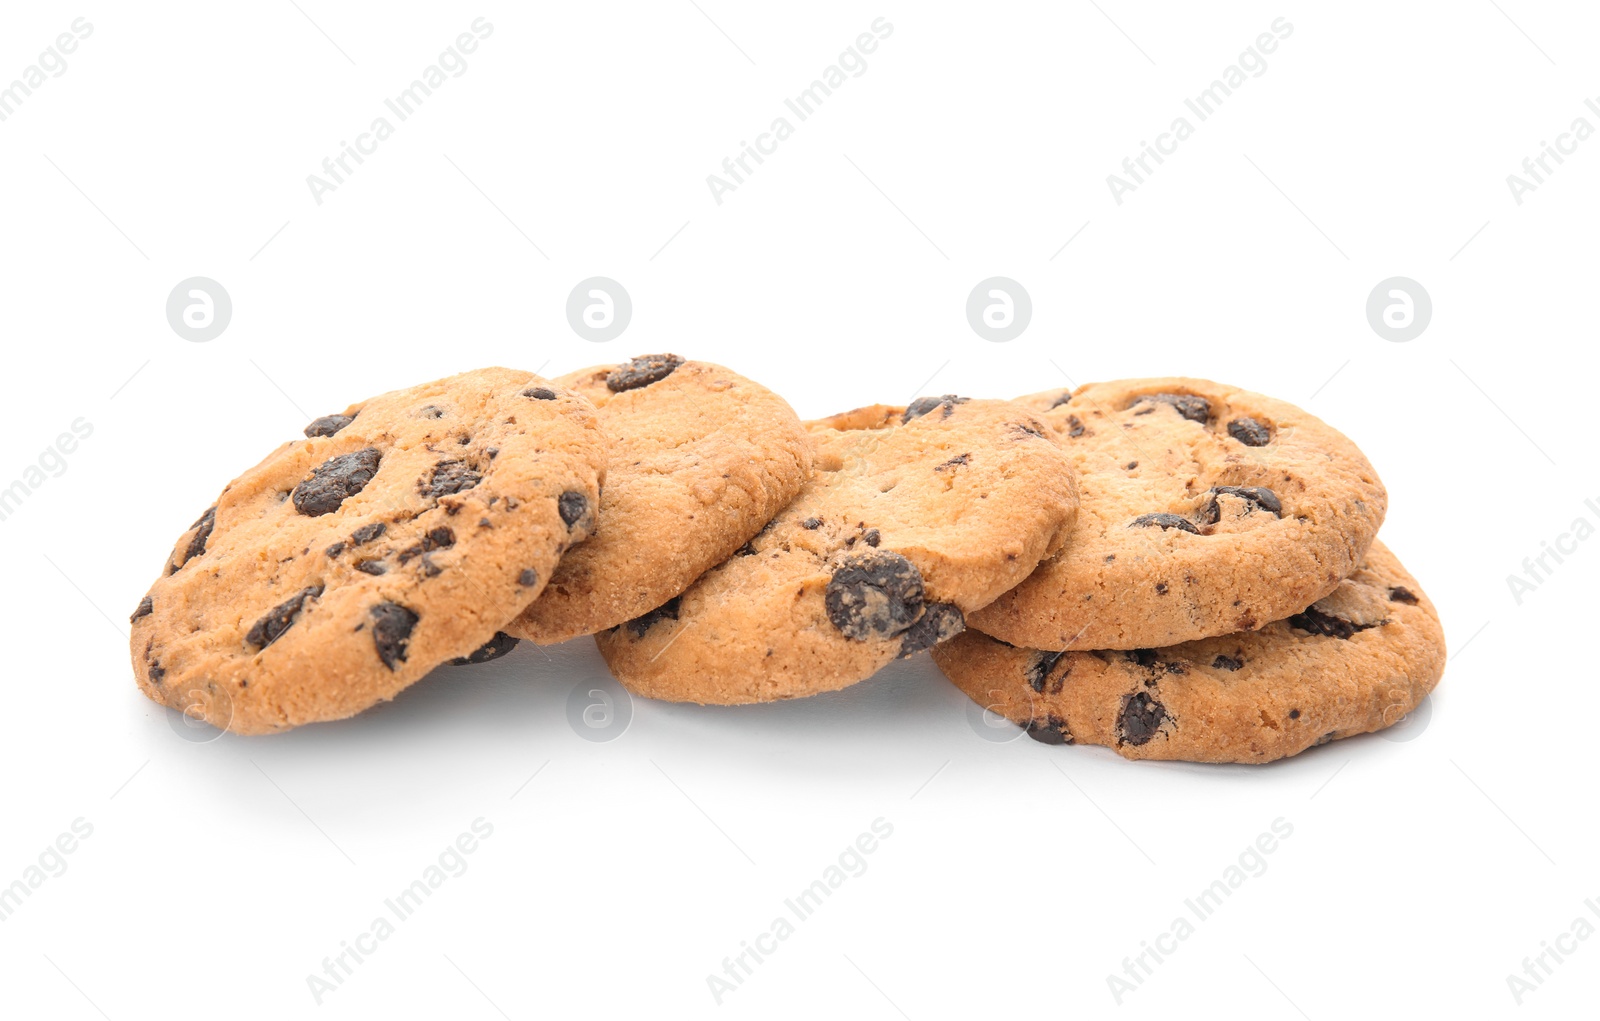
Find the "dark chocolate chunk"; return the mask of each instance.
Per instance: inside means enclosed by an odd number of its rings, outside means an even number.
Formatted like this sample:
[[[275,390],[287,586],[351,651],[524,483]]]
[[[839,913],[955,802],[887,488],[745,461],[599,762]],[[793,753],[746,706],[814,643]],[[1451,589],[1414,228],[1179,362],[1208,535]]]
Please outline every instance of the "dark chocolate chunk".
[[[950,603],[928,603],[921,618],[903,633],[899,658],[905,658],[930,648],[959,634],[965,629],[964,616],[957,605]]]
[[[820,527],[822,523],[821,519],[816,517],[810,517],[801,522],[801,527],[810,530],[814,530]]]
[[[1050,404],[1048,410],[1053,410],[1058,407],[1068,404],[1071,399],[1071,393],[1068,391],[1064,391]]]
[[[1042,743],[1053,745],[1065,745],[1074,743],[1066,720],[1050,713],[1044,720],[1034,719],[1030,720],[1025,729],[1029,737]]]
[[[1213,661],[1212,666],[1215,669],[1226,670],[1232,672],[1237,671],[1242,668],[1243,664],[1241,660],[1237,658],[1219,654]]]
[[[142,599],[129,619],[130,624],[145,616],[150,615],[153,611],[153,604],[152,597],[147,594]]]
[[[1418,596],[1403,586],[1392,586],[1389,590],[1389,600],[1409,605],[1417,605],[1419,602]]]
[[[377,576],[387,573],[387,565],[382,559],[370,559],[356,564],[355,569],[367,574]]]
[[[518,644],[519,639],[502,632],[496,632],[492,638],[482,646],[468,655],[449,660],[449,665],[461,666],[481,664],[505,656]]]
[[[950,417],[956,404],[965,403],[970,399],[951,394],[946,394],[935,397],[923,397],[913,400],[902,413],[902,425],[942,407],[941,419]]]
[[[346,499],[362,491],[377,473],[381,457],[380,452],[372,447],[334,457],[312,470],[311,476],[297,485],[291,495],[295,509],[307,516],[321,516],[337,510]]]
[[[354,415],[333,414],[320,417],[311,422],[304,430],[304,435],[308,438],[332,436],[354,421]]]
[[[547,387],[537,386],[522,391],[522,395],[529,398],[540,400],[552,400],[556,399],[556,393]]]
[[[1147,527],[1158,526],[1163,529],[1175,529],[1199,535],[1198,529],[1191,521],[1178,515],[1169,513],[1153,513],[1140,516],[1130,523],[1129,527]]]
[[[517,584],[523,587],[532,587],[538,584],[539,577],[538,572],[532,568],[522,570],[518,577]]]
[[[212,505],[190,527],[195,533],[186,547],[183,557],[173,566],[173,572],[185,565],[190,560],[204,553],[210,535],[214,527],[216,507]]]
[[[570,531],[588,512],[588,503],[586,495],[578,491],[570,490],[562,493],[558,500],[558,508],[561,519]]]
[[[606,385],[611,392],[618,393],[643,387],[666,378],[678,367],[684,363],[684,359],[674,354],[656,354],[638,356],[620,365],[606,376]]]
[[[1138,746],[1147,743],[1157,732],[1168,716],[1163,705],[1146,692],[1142,691],[1124,698],[1119,720],[1119,742]]]
[[[1049,676],[1065,653],[1064,651],[1037,651],[1026,670],[1026,678],[1032,690],[1038,693],[1043,693]]]
[[[381,537],[386,531],[386,524],[382,522],[374,522],[352,531],[350,538],[350,544],[357,546],[362,545]]]
[[[1288,617],[1287,622],[1291,627],[1316,635],[1335,637],[1347,641],[1356,633],[1389,623],[1385,620],[1367,624],[1360,624],[1320,611],[1313,605],[1301,613]]]
[[[246,642],[261,649],[271,645],[276,640],[295,622],[306,601],[321,596],[324,586],[317,585],[305,588],[271,610],[254,624],[246,636]]]
[[[1227,430],[1230,435],[1242,444],[1253,447],[1264,446],[1270,442],[1271,436],[1269,429],[1261,423],[1249,417],[1240,417],[1229,422]]]
[[[476,487],[482,479],[482,475],[465,462],[457,460],[442,460],[432,470],[428,483],[421,489],[424,494],[436,498],[461,492]]]
[[[338,541],[329,545],[325,550],[325,555],[331,559],[336,558],[342,554],[346,547],[345,541]]]
[[[1085,427],[1080,419],[1075,415],[1069,415],[1067,420],[1070,427],[1068,431],[1068,436],[1072,438],[1080,437],[1085,431]]]
[[[416,613],[404,606],[389,601],[373,607],[370,612],[373,624],[372,632],[377,654],[386,667],[393,671],[397,663],[406,661],[408,643],[413,630],[419,619]]]
[[[1167,404],[1171,406],[1185,419],[1204,424],[1211,416],[1211,408],[1208,400],[1202,397],[1184,394],[1158,393],[1138,397],[1132,404],[1136,405],[1146,402]]]
[[[402,565],[415,557],[422,556],[435,550],[453,546],[455,541],[453,530],[447,526],[438,526],[428,531],[420,540],[399,553],[397,559]]]
[[[665,603],[627,622],[626,626],[635,638],[642,638],[649,629],[656,623],[663,620],[677,620],[679,616],[680,597],[674,597]]]
[[[160,684],[167,672],[160,662],[158,658],[152,657],[147,657],[148,665],[147,676],[150,682],[154,684]]]
[[[1249,509],[1253,511],[1257,507],[1271,512],[1278,517],[1282,516],[1281,501],[1271,489],[1259,487],[1216,486],[1211,491],[1212,497],[1208,504],[1202,509],[1198,516],[1202,524],[1215,524],[1220,520],[1221,510],[1216,497],[1224,495],[1234,496],[1252,505]]]
[[[871,637],[887,638],[907,630],[922,615],[924,594],[922,577],[914,564],[901,555],[884,550],[853,555],[844,561],[828,583],[825,593],[825,606],[830,620],[839,631],[850,638],[863,641]]]
[[[1297,720],[1301,715],[1301,711],[1297,708],[1291,710],[1288,715],[1290,720]]]
[[[862,538],[866,545],[874,548],[878,547],[881,541],[881,534],[878,529],[872,528],[863,533]]]

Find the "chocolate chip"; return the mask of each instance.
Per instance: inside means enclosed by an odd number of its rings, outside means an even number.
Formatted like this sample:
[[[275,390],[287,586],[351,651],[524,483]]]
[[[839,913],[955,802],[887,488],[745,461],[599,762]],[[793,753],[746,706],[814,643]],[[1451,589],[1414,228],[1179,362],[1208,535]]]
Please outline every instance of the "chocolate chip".
[[[436,420],[441,418],[446,414],[444,410],[435,405],[430,404],[422,408],[419,413],[421,417],[432,420]]]
[[[1137,469],[1139,462],[1135,460],[1130,462],[1125,466],[1125,470],[1131,471]]]
[[[423,494],[436,498],[461,492],[476,487],[482,479],[482,475],[465,462],[457,460],[444,460],[437,463],[431,473],[429,481],[422,489]]]
[[[959,634],[965,629],[964,616],[959,608],[951,603],[930,603],[925,605],[925,613],[903,634],[899,658],[905,658],[930,648]]]
[[[246,636],[246,642],[261,649],[271,645],[276,640],[294,623],[307,600],[318,597],[323,593],[323,586],[317,585],[305,588],[271,610],[254,624]]]
[[[1158,393],[1138,397],[1132,404],[1137,405],[1144,402],[1160,403],[1170,405],[1185,419],[1204,424],[1211,416],[1211,408],[1208,400],[1202,397],[1184,394]]]
[[[656,623],[663,620],[677,620],[679,616],[680,597],[674,597],[665,603],[627,622],[626,626],[635,638],[642,638],[649,629]]]
[[[1270,442],[1271,436],[1269,429],[1258,421],[1248,417],[1240,417],[1229,422],[1227,430],[1230,435],[1242,444],[1253,447],[1264,446]]]
[[[1347,641],[1356,633],[1379,626],[1388,622],[1384,620],[1369,624],[1360,624],[1320,611],[1313,605],[1301,613],[1289,617],[1287,623],[1292,627],[1316,635],[1335,637]]]
[[[333,414],[320,417],[311,422],[304,430],[304,434],[307,438],[324,437],[332,436],[350,424],[354,419],[353,415]]]
[[[1063,392],[1050,404],[1048,410],[1053,410],[1058,407],[1068,404],[1071,399],[1071,392]]]
[[[462,666],[479,664],[491,661],[506,655],[518,644],[519,639],[502,632],[496,632],[492,638],[482,646],[466,656],[458,657],[449,660],[449,665]]]
[[[182,557],[173,567],[171,573],[182,567],[190,560],[204,553],[208,539],[214,527],[216,507],[212,505],[189,527],[196,531],[188,544]]]
[[[1124,698],[1119,719],[1119,742],[1139,746],[1148,742],[1158,731],[1161,725],[1168,717],[1165,707],[1146,692],[1142,691]]]
[[[578,491],[570,490],[561,494],[558,500],[558,509],[561,518],[570,532],[577,522],[585,516],[588,510],[588,502],[584,493]]]
[[[853,555],[844,561],[828,583],[825,593],[825,606],[830,620],[839,631],[850,638],[863,641],[871,637],[887,638],[907,630],[922,615],[924,592],[922,577],[914,564],[901,555],[884,550]]]
[[[521,571],[518,577],[517,584],[523,587],[532,587],[538,584],[539,577],[538,572],[532,568],[528,568]]]
[[[1049,675],[1064,655],[1065,651],[1040,651],[1035,653],[1032,660],[1026,670],[1025,676],[1032,690],[1038,693],[1043,693]]]
[[[161,664],[158,658],[152,657],[147,657],[148,663],[147,677],[152,684],[160,684],[167,671]]]
[[[447,526],[438,526],[427,532],[422,539],[400,552],[397,558],[400,564],[404,564],[415,557],[422,556],[435,550],[453,546],[455,541],[453,530]],[[438,573],[436,568],[430,576]]]
[[[1234,672],[1242,668],[1243,664],[1241,660],[1236,658],[1225,655],[1218,655],[1212,662],[1212,668]]]
[[[1389,590],[1389,600],[1402,603],[1409,605],[1417,605],[1419,602],[1418,596],[1403,586],[1392,586]]]
[[[1221,510],[1216,497],[1224,495],[1234,496],[1249,503],[1251,512],[1257,507],[1271,512],[1278,517],[1282,516],[1282,503],[1272,490],[1264,487],[1217,486],[1211,490],[1212,498],[1197,516],[1202,524],[1215,524],[1220,520]]]
[[[820,527],[822,523],[822,519],[815,517],[810,517],[801,522],[801,527],[808,530],[814,530]]]
[[[881,534],[878,529],[874,528],[867,530],[861,537],[867,546],[875,548],[878,547],[881,541]]]
[[[1289,719],[1296,720],[1301,716],[1301,711],[1297,708],[1291,710],[1288,715]]]
[[[363,526],[353,531],[350,536],[350,544],[359,546],[375,540],[386,533],[386,522],[374,522]]]
[[[1069,415],[1067,420],[1070,427],[1067,435],[1072,438],[1077,438],[1084,434],[1085,428],[1081,420],[1076,415]]]
[[[1142,515],[1136,519],[1127,527],[1147,527],[1158,526],[1163,529],[1176,529],[1195,534],[1199,534],[1198,528],[1186,518],[1170,513],[1154,513]]]
[[[325,550],[325,555],[331,559],[336,558],[342,554],[346,547],[345,541],[338,541],[329,545]]]
[[[356,563],[355,569],[364,573],[375,576],[384,575],[387,571],[387,565],[380,559],[373,559]]]
[[[1051,714],[1042,721],[1035,719],[1030,720],[1025,729],[1029,737],[1044,744],[1055,745],[1066,745],[1074,743],[1066,720]]]
[[[306,516],[321,516],[339,509],[344,500],[362,491],[377,473],[381,457],[380,452],[372,447],[331,458],[313,470],[311,476],[297,485],[291,495],[295,509]]]
[[[1167,582],[1159,582],[1154,586],[1156,594],[1163,595],[1167,593],[1169,588]]]
[[[539,400],[552,400],[556,399],[556,393],[547,387],[537,386],[522,391],[522,396]]]
[[[643,387],[666,378],[678,367],[684,363],[684,359],[674,354],[655,354],[638,356],[612,370],[606,378],[606,385],[611,392],[618,393]]]
[[[968,464],[970,460],[970,453],[964,453],[951,458],[937,466],[932,470],[939,472]]]
[[[153,611],[153,604],[152,597],[147,594],[142,599],[129,619],[130,624],[146,616],[150,615]]]
[[[373,607],[370,612],[373,624],[372,632],[377,654],[386,667],[393,671],[396,663],[406,661],[409,639],[419,618],[416,613],[404,606],[389,601]]]
[[[951,394],[945,394],[937,397],[921,397],[911,402],[902,414],[902,424],[927,414],[938,408],[942,408],[941,419],[950,417],[956,404],[965,403],[970,399]]]

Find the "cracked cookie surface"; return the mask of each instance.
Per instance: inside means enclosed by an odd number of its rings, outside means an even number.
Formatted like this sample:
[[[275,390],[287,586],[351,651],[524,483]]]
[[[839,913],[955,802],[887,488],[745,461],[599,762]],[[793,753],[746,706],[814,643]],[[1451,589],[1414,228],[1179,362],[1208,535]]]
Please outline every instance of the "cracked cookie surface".
[[[876,405],[806,424],[815,447],[816,474],[790,505],[744,547],[700,578],[677,598],[595,638],[612,672],[636,695],[717,705],[762,702],[837,690],[864,679],[896,658],[927,649],[961,631],[963,617],[1020,581],[1063,542],[1077,508],[1073,474],[1064,452],[1045,437],[1038,417],[1014,403],[944,397],[919,399],[906,408]]]
[[[395,695],[442,662],[510,650],[499,628],[538,595],[566,549],[584,539],[594,527],[607,446],[588,400],[529,373],[493,367],[382,395],[310,423],[304,437],[284,444],[234,481],[182,537],[132,619],[130,649],[138,686],[153,700],[237,733],[266,733],[316,721],[345,718]]]
[[[1332,592],[1301,611],[1256,631],[1209,638],[1158,649],[1053,652],[1014,647],[971,630],[934,650],[933,657],[945,675],[978,704],[1015,722],[1044,743],[1104,744],[1126,758],[1259,763],[1293,755],[1318,744],[1392,726],[1415,708],[1440,680],[1446,659],[1445,639],[1436,611],[1416,581],[1381,542],[1373,542],[1362,565]]]
[[[600,502],[598,533],[563,557],[544,592],[504,629],[511,634],[546,645],[610,628],[640,616],[683,592],[696,578],[734,553],[791,501],[811,474],[812,453],[805,429],[788,404],[773,392],[723,367],[668,355],[645,355],[620,365],[595,367],[556,378],[553,383],[574,390],[595,404],[602,429],[611,443],[609,472]]]
[[[1363,557],[1386,513],[1387,495],[1373,467],[1351,441],[1315,417],[1285,402],[1204,380],[1165,377],[1089,384],[1072,391],[1050,390],[1018,399],[1041,417],[1077,467],[1081,502],[1078,522],[1064,550],[1013,590],[969,618],[971,626],[1012,644],[1045,649],[1128,649],[1153,647],[1257,628],[1295,612],[1332,591]]]

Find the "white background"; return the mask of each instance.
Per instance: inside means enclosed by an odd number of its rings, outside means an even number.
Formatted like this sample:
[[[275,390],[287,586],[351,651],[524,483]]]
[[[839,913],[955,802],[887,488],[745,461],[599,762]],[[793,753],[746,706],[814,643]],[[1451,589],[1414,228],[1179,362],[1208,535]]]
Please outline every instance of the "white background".
[[[94,432],[0,528],[10,555],[0,603],[7,652],[0,885],[11,883],[80,816],[94,831],[0,928],[0,1010],[10,1017],[661,1016],[930,1018],[1002,1015],[1346,1017],[1372,1004],[1393,1015],[1570,1017],[1595,1010],[1600,938],[1590,938],[1517,1007],[1506,980],[1599,901],[1591,739],[1598,706],[1592,636],[1600,542],[1586,542],[1518,605],[1506,581],[1595,502],[1594,232],[1600,140],[1588,140],[1519,205],[1505,180],[1600,96],[1593,9],[1531,0],[1426,6],[1234,4],[1223,14],[1175,4],[796,5],[437,5],[270,1],[249,5],[8,4],[0,37],[0,83],[18,74],[81,15],[94,33],[0,125],[0,263],[6,390],[0,485],[9,484],[80,416]],[[1333,744],[1266,768],[1127,763],[1108,751],[980,739],[961,695],[922,657],[835,696],[736,710],[638,703],[620,739],[582,741],[566,721],[568,693],[605,675],[589,640],[437,675],[363,717],[273,737],[192,741],[133,686],[124,622],[179,534],[230,478],[315,417],[377,392],[491,363],[556,373],[659,349],[724,363],[781,391],[804,417],[925,392],[1004,396],[1112,377],[1191,373],[1298,402],[1354,437],[1383,474],[1392,504],[1383,536],[1439,604],[1453,655],[1425,726]],[[320,206],[305,181],[481,15],[494,32],[445,85]],[[739,189],[714,203],[705,181],[881,15],[894,33]],[[1146,183],[1116,204],[1105,180],[1282,16],[1294,32]],[[706,983],[880,816],[893,836],[718,1007]],[[494,834],[318,1007],[307,983],[480,816]],[[1117,1006],[1107,982],[1279,818],[1294,829],[1253,876]],[[1010,344],[979,340],[962,313],[973,284],[995,274],[1018,279],[1033,297],[1033,323]],[[233,322],[210,344],[181,340],[163,316],[168,291],[193,274],[215,278],[232,294]],[[573,284],[598,273],[627,286],[635,319],[614,343],[580,340],[563,315]],[[1433,297],[1433,322],[1409,344],[1380,339],[1364,318],[1368,291],[1393,274],[1417,279]]]

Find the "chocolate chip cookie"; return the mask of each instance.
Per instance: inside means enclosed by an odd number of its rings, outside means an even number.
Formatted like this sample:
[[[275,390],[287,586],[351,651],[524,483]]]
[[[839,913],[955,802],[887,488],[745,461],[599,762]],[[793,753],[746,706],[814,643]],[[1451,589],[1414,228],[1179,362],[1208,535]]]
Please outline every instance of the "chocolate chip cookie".
[[[1020,725],[1042,742],[1105,745],[1127,758],[1259,763],[1297,754],[1309,747],[1394,725],[1419,704],[1440,680],[1447,655],[1439,616],[1417,582],[1381,543],[1374,542],[1357,570],[1326,597],[1260,630],[1204,639],[1158,649],[1050,652],[1016,647],[971,630],[933,651],[934,659],[946,676],[978,703]]]
[[[596,535],[564,556],[543,593],[505,631],[546,645],[617,626],[679,595],[700,575],[733,554],[789,503],[810,476],[812,456],[805,429],[783,398],[723,367],[667,355],[641,356],[623,364],[586,369],[554,380],[592,401],[612,447]]]
[[[1168,378],[1089,384],[1072,391],[1047,391],[1018,401],[1038,413],[1078,469],[1081,509],[1065,549],[1013,590],[970,617],[971,626],[1014,645],[1053,650],[1150,648],[1256,628],[1295,612],[1332,591],[1362,558],[1385,516],[1387,496],[1375,470],[1351,441],[1317,418],[1285,402],[1203,380]]]
[[[1076,503],[1073,473],[1065,453],[1047,438],[1040,419],[1017,404],[946,396],[920,399],[906,408],[875,406],[807,425],[816,447],[816,474],[792,503],[750,542],[671,601],[595,638],[610,668],[630,691],[649,697],[714,704],[751,703],[809,695],[853,685],[893,660],[934,646],[962,630],[964,616],[1020,581],[1045,557],[1058,549],[1073,521]]]
[[[578,394],[525,372],[493,367],[386,394],[317,420],[233,482],[184,534],[132,618],[131,652],[138,685],[151,699],[240,734],[262,733],[349,716],[391,697],[443,662],[491,658],[511,647],[496,631],[544,589],[563,552],[593,531],[607,448],[594,408]]]

